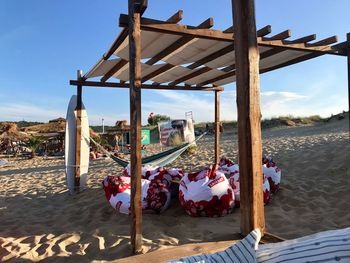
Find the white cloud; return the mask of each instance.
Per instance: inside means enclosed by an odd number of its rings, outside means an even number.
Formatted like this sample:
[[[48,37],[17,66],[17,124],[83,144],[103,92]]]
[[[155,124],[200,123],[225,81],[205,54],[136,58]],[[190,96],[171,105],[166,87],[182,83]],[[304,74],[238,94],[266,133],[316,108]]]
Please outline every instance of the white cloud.
[[[4,121],[5,120],[22,121],[20,120],[36,121],[40,121],[45,122],[52,119],[62,116],[66,116],[64,111],[59,111],[46,107],[42,107],[31,104],[23,104],[5,103],[0,106],[0,119]]]

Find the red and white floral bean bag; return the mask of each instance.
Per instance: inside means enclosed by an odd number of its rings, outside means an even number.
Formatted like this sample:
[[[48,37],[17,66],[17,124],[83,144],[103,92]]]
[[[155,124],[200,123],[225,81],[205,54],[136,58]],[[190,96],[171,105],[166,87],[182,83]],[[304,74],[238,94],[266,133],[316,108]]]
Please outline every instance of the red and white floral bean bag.
[[[229,182],[231,186],[235,196],[235,204],[236,206],[240,206],[240,189],[239,168],[238,164],[235,164],[231,161],[223,157],[220,161],[220,167],[219,169],[224,172],[227,177],[229,178]],[[263,173],[263,197],[264,203],[265,205],[269,203],[270,199],[270,185],[268,180],[266,176]]]
[[[210,216],[208,217],[223,216],[229,214],[232,210],[234,206],[234,195],[231,187],[223,172],[218,171],[216,165],[199,172],[190,174],[185,174],[180,183],[179,192],[179,197],[181,205],[188,214],[195,217],[198,216]]]
[[[141,174],[143,179],[152,180],[155,178],[159,179],[161,176],[162,183],[163,183],[167,186],[171,193],[172,198],[173,197],[177,197],[178,195],[178,191],[179,187],[178,183],[174,183],[174,181],[180,181],[182,178],[184,174],[182,170],[175,168],[166,169],[162,167],[154,167],[146,165],[142,167],[142,171]],[[129,165],[124,169],[123,174],[126,176],[130,176],[130,165]]]
[[[263,160],[263,172],[264,174],[267,178],[270,184],[270,188],[272,193],[276,193],[279,189],[281,178],[281,170],[277,167],[275,162],[270,158],[264,157]]]
[[[110,202],[111,206],[119,212],[126,214],[130,214],[130,204],[131,190],[130,177],[120,176],[107,176],[102,182],[105,193],[106,199]],[[171,198],[170,193],[166,185],[162,183],[162,179],[163,178],[159,177],[152,180],[142,179],[141,182],[142,187],[141,191],[142,207],[143,210],[150,209],[158,213],[162,212],[169,207]]]

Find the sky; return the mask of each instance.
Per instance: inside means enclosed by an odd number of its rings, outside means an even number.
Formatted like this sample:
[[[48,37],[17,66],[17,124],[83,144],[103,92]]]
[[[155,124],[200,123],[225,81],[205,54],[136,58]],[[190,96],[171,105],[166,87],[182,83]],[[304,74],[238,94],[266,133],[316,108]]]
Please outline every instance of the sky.
[[[76,71],[80,69],[87,72],[108,49],[121,30],[118,26],[119,15],[127,12],[127,0],[0,0],[0,121],[46,121],[59,117],[65,117],[70,97],[76,93],[75,87],[69,85],[69,79],[76,79]],[[348,109],[347,94],[347,78],[346,57],[334,56],[324,56],[260,75],[261,103],[262,118],[290,115],[298,116],[319,115],[326,117]],[[272,35],[288,29],[292,30],[292,39],[312,34],[317,34],[317,40],[337,34],[339,41],[346,41],[346,33],[350,31],[350,21],[348,11],[350,7],[350,0],[321,0],[310,0],[306,1],[256,0],[256,23],[258,28],[272,24]],[[214,92],[166,91],[142,90],[142,119],[144,124],[150,112],[169,115],[173,119],[185,117],[185,112],[192,111],[196,122],[214,121]],[[214,29],[224,29],[232,25],[231,0],[150,0],[144,17],[165,20],[180,9],[184,12],[183,24],[197,25],[209,17],[214,17]],[[129,119],[129,98],[127,89],[114,89],[86,87],[83,91],[83,101],[88,113],[91,125],[100,125],[103,117],[106,125],[113,125],[116,120]],[[221,98],[221,120],[237,120],[235,84],[225,85]]]

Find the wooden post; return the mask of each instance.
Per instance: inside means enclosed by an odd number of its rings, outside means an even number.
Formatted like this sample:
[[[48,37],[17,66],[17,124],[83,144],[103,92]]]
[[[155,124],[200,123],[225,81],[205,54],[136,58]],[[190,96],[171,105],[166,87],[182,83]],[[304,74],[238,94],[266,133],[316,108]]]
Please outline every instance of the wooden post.
[[[81,150],[81,124],[82,96],[82,86],[80,85],[81,86],[77,86],[77,103],[75,111],[76,111],[76,138],[75,159],[75,175],[74,186],[74,190],[76,193],[79,192],[80,188],[80,178]],[[82,76],[82,71],[78,69],[77,74],[77,80],[81,80]]]
[[[130,136],[131,154],[130,158],[131,172],[131,213],[132,217],[131,238],[132,252],[135,254],[142,252],[142,217],[141,194],[141,61],[141,49],[140,26],[140,14],[144,8],[142,0],[128,0],[129,20],[129,60],[130,98]]]
[[[348,78],[348,110],[349,126],[349,138],[350,136],[350,33],[347,33],[347,62]]]
[[[262,165],[261,121],[260,102],[259,79],[259,53],[257,45],[257,41],[254,4],[254,0],[232,0],[234,24],[234,41],[236,64],[236,73],[238,120],[238,139],[239,151],[241,207],[241,234],[246,235],[255,228],[260,228],[263,235],[265,229],[265,224],[262,185],[263,184]]]
[[[219,91],[215,91],[215,163],[218,164],[220,160],[220,93]]]

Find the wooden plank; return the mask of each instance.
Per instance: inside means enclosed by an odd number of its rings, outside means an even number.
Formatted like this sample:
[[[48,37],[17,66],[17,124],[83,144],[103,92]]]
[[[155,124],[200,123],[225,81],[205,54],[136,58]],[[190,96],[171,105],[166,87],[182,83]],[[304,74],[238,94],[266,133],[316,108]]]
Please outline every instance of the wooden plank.
[[[175,23],[175,24],[179,22],[183,19],[183,10],[180,10],[178,11],[173,15],[167,19],[167,22],[170,23]]]
[[[142,252],[142,208],[141,204],[142,200],[141,193],[141,168],[142,164],[141,155],[141,44],[140,27],[141,9],[138,14],[135,9],[137,2],[142,0],[128,0],[129,22],[129,57],[130,59],[129,63],[130,95],[130,142],[131,148],[130,159],[131,181],[131,197],[130,204],[132,221],[131,230],[131,242],[133,254],[137,254]]]
[[[75,156],[75,171],[74,186],[74,190],[77,194],[78,193],[80,189],[80,178],[81,150],[81,132],[82,104],[82,86],[78,84],[77,89],[77,105],[75,110],[76,112],[76,135]],[[78,69],[77,74],[77,80],[81,80],[82,76],[82,71]]]
[[[268,25],[262,28],[257,31],[257,37],[262,37],[271,33],[272,32],[272,28],[271,25]]]
[[[166,90],[173,90],[194,91],[222,91],[225,89],[222,87],[200,87],[202,86],[195,87],[184,85],[186,86],[173,86],[157,84],[142,84],[141,88],[144,89]],[[82,81],[70,80],[70,85],[77,86],[82,85],[80,86],[98,87],[119,88],[129,88],[129,84],[125,83],[108,82],[86,81]]]
[[[165,57],[170,55],[194,39],[194,37],[192,37],[184,36],[161,51],[146,62],[146,64],[151,65],[155,64],[156,63]],[[209,28],[213,26],[213,18],[209,18],[203,22],[199,25],[198,24],[197,28]]]
[[[178,259],[179,258],[198,255],[203,254],[210,254],[222,251],[233,245],[239,241],[242,237],[237,233],[233,233],[232,240],[213,242],[206,242],[186,244],[169,248],[152,251],[142,255],[138,255],[130,257],[120,259],[110,262],[117,263],[153,263],[166,262]]]
[[[279,33],[273,36],[269,37],[265,37],[262,39],[267,40],[283,40],[290,37],[291,35],[291,30],[286,30],[284,31]]]
[[[195,77],[205,73],[213,69],[208,67],[203,67],[182,77],[177,79],[169,84],[170,85],[176,85],[180,83],[185,82],[187,80]]]
[[[333,36],[326,38],[316,42],[312,43],[308,43],[307,42],[306,47],[314,47],[323,46],[327,46],[331,44],[333,44],[337,42],[338,42],[338,37],[336,36]]]
[[[348,81],[348,109],[349,127],[349,138],[350,136],[350,33],[347,33],[347,63]]]
[[[240,207],[241,215],[241,234],[246,235],[255,228],[259,228],[263,234],[265,230],[265,224],[263,198],[262,186],[263,182],[262,169],[262,152],[261,129],[260,123],[261,119],[259,81],[259,53],[256,32],[255,13],[254,0],[232,0],[235,35],[236,81],[238,121],[238,138],[239,152],[241,203]]]
[[[219,164],[220,160],[220,92],[216,91],[215,92],[215,156],[214,160],[215,164]]]
[[[297,39],[291,40],[285,40],[285,44],[289,44],[302,43],[306,43],[310,41],[312,41],[316,39],[316,34],[312,34],[312,35],[305,36]]]
[[[100,82],[105,82],[116,73],[123,67],[128,63],[128,61],[123,59],[122,59],[114,66],[100,79],[102,81]]]

